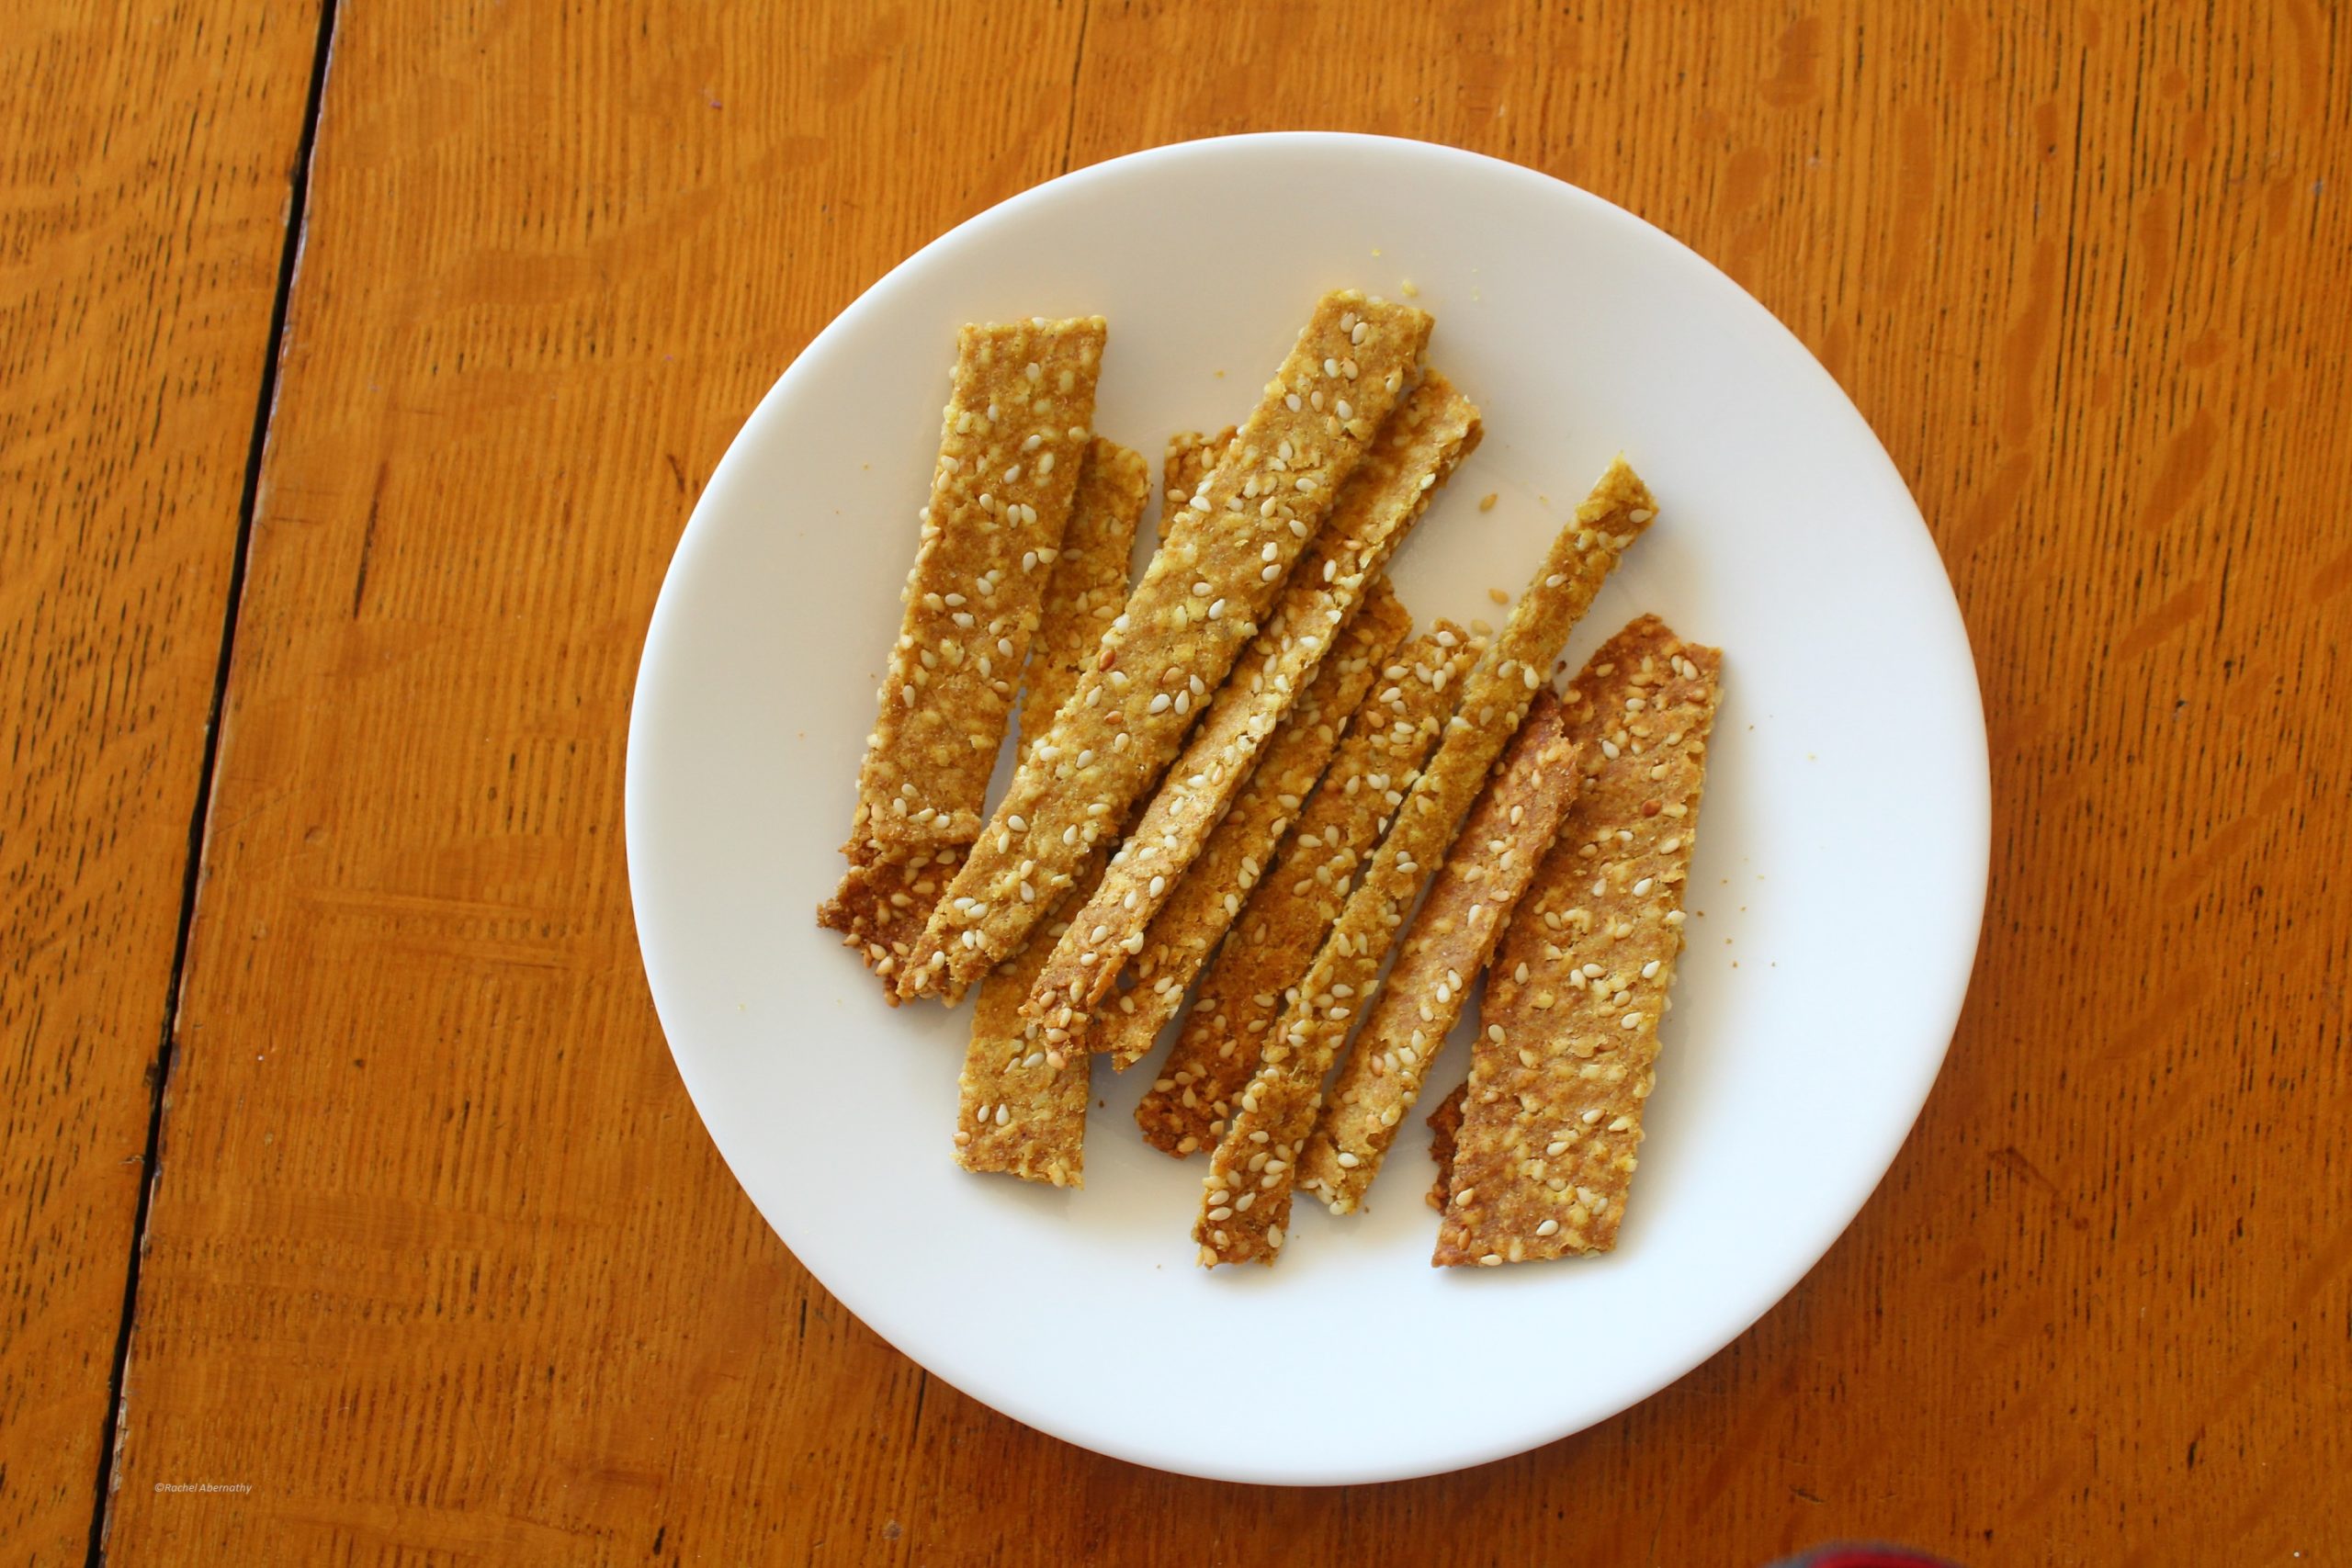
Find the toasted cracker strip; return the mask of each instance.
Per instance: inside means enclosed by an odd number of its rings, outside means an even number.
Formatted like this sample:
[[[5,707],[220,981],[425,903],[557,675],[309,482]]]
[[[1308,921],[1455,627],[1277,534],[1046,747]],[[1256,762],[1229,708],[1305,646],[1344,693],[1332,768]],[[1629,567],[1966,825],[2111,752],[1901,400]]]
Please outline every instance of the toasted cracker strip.
[[[1148,466],[1138,455],[1097,436],[1087,444],[1069,507],[1070,521],[1046,578],[1021,714],[1023,736],[1045,728],[1125,596],[1133,541],[1148,491]],[[856,949],[878,976],[888,981],[920,934],[968,843],[962,841],[906,843],[875,833],[870,807],[861,799],[847,852],[851,864],[834,896],[819,911],[820,924],[843,932],[845,944]],[[894,1006],[899,1000],[894,988],[886,994]],[[990,662],[991,676],[1006,675]]]
[[[1326,296],[1234,443],[1173,525],[1163,523],[1161,544],[1074,696],[1031,757],[941,902],[899,977],[902,995],[939,995],[968,983],[1012,952],[1047,914],[1094,844],[1119,827],[1174,757],[1203,698],[1221,681],[1280,592],[1283,577],[1325,519],[1417,366],[1430,323],[1425,313],[1345,292]]]
[[[1297,1167],[1300,1187],[1319,1194],[1334,1213],[1354,1213],[1380,1168],[1404,1114],[1416,1102],[1426,1074],[1465,1005],[1469,985],[1491,955],[1519,899],[1550,847],[1577,784],[1576,744],[1566,737],[1559,704],[1546,688],[1536,694],[1526,717],[1439,870],[1337,1079]]]
[[[1425,1200],[1430,1208],[1442,1212],[1450,1193],[1453,1169],[1463,1117],[1467,1084],[1458,1084],[1425,1120],[1432,1134],[1430,1155],[1438,1171]]]
[[[961,1079],[956,1144],[957,1162],[972,1171],[999,1171],[1059,1186],[1082,1186],[1083,1139],[1091,1068],[1084,1057],[1038,1048],[1017,1010],[1050,951],[1050,943],[1035,942],[980,981]],[[1148,468],[1140,456],[1098,436],[1091,446],[1063,553],[1055,564],[1028,671],[1022,710],[1022,750],[1025,752],[1076,687],[1079,672],[1126,597],[1134,538],[1148,484]],[[1104,856],[1098,853],[1083,876],[1099,879]],[[1069,904],[1056,918],[1066,921]]]
[[[895,988],[895,974],[922,933],[964,850],[960,845],[917,846],[889,843],[866,833],[867,815],[861,809],[855,818],[851,840],[843,849],[851,863],[834,895],[818,908],[819,925],[843,933],[843,944],[857,951],[873,972],[886,982],[885,998],[894,1007],[901,1000]]]
[[[1397,818],[1264,1047],[1257,1076],[1244,1090],[1212,1160],[1195,1234],[1203,1264],[1273,1260],[1288,1222],[1296,1161],[1320,1105],[1320,1085],[1357,1010],[1365,1005],[1403,919],[1447,850],[1498,753],[1516,729],[1549,664],[1619,557],[1654,516],[1655,500],[1622,457],[1613,463],[1555,541],[1530,590],[1517,602],[1495,646],[1471,674],[1442,745],[1400,807]]]
[[[1063,538],[1084,458],[1105,328],[1101,318],[963,327],[918,553],[902,596],[906,610],[877,699],[879,712],[862,766],[843,881],[817,915],[888,981],[920,936],[940,893],[978,830],[986,786],[1011,710],[1014,682],[1037,621],[1046,564]]]
[[[1358,709],[1315,791],[1306,800],[1283,855],[1256,885],[1235,919],[1232,935],[1212,960],[1178,1042],[1135,1112],[1147,1142],[1179,1158],[1216,1139],[1225,1130],[1232,1099],[1256,1070],[1266,1032],[1283,1013],[1285,994],[1306,971],[1347,898],[1356,873],[1379,841],[1415,773],[1437,748],[1466,673],[1483,651],[1483,644],[1442,620],[1385,668],[1374,697]]]
[[[1294,572],[1268,626],[1213,698],[1209,710],[1042,974],[1024,1011],[1071,1036],[1080,1035],[1128,957],[1144,946],[1147,930],[1253,772],[1262,750],[1362,604],[1364,592],[1459,461],[1476,447],[1481,433],[1477,409],[1443,377],[1432,371],[1389,419]]]
[[[1056,560],[1027,675],[1020,714],[1022,752],[1046,730],[1069,694],[1110,618],[1091,592],[1110,592],[1112,557],[1116,558],[1116,592],[1123,598],[1143,495],[1130,491],[1129,459],[1140,467],[1140,457],[1098,437],[1090,446],[1089,469],[1081,472],[1067,547]],[[902,999],[895,986],[895,973],[920,937],[966,846],[911,848],[870,840],[860,830],[849,849],[853,865],[837,896],[820,910],[820,923],[848,932],[844,944],[860,948],[876,975],[893,984],[886,998],[895,1007]],[[1169,442],[1165,475],[1176,502],[1168,509],[1172,516],[1232,437],[1231,427],[1213,437],[1182,434]],[[1099,618],[1092,639],[1080,646],[1073,634],[1086,623],[1082,615],[1059,630],[1045,625],[1056,603],[1072,603],[1081,594]],[[1092,553],[1080,548],[1090,517],[1102,534]],[[1103,456],[1102,479],[1092,474],[1095,450],[1104,447],[1120,456]],[[1049,644],[1065,651],[1049,660],[1042,651]],[[1110,538],[1123,528],[1127,543],[1114,547]],[[1041,953],[1023,973],[1032,976],[1045,957]]]
[[[1023,752],[1046,729],[1077,686],[1082,668],[1091,660],[1102,635],[1127,598],[1135,539],[1149,491],[1149,468],[1141,455],[1099,435],[1091,440],[1071,509],[1069,526],[1046,587],[1031,658],[1025,670],[1020,716]]]
[[[906,589],[904,620],[879,695],[879,714],[861,771],[858,797],[872,835],[898,843],[969,843],[979,831],[984,794],[1012,709],[1013,687],[1036,626],[1053,551],[1061,544],[1084,458],[1106,328],[1101,318],[963,328],[921,548]]]
[[[1359,709],[1410,630],[1410,615],[1382,579],[1375,582],[1336,648],[1270,741],[1249,781],[1147,931],[1143,947],[1126,967],[1134,987],[1098,1011],[1082,1048],[1109,1055],[1122,1072],[1148,1053],[1236,918],[1263,867],[1272,863],[1308,795],[1331,760],[1350,716]]]
[[[1222,458],[1238,430],[1230,424],[1213,435],[1189,431],[1170,436],[1163,457],[1163,518],[1171,524]]]
[[[975,1172],[1001,1172],[1052,1185],[1083,1188],[1083,1140],[1092,1060],[1086,1055],[1047,1046],[1018,1011],[1069,914],[1100,876],[1109,856],[1102,849],[1091,853],[1063,908],[1015,958],[983,977],[978,987],[972,1028],[959,1085],[959,1107],[955,1139],[956,1163]]]
[[[1490,1265],[1609,1249],[1614,1244],[1640,1145],[1642,1108],[1654,1085],[1657,1032],[1682,941],[1682,896],[1695,838],[1708,733],[1719,696],[1720,652],[1681,641],[1656,617],[1642,616],[1606,642],[1578,677],[1566,698],[1572,733],[1587,737],[1581,791],[1496,956],[1481,1014],[1490,1032],[1477,1043],[1434,1263]]]

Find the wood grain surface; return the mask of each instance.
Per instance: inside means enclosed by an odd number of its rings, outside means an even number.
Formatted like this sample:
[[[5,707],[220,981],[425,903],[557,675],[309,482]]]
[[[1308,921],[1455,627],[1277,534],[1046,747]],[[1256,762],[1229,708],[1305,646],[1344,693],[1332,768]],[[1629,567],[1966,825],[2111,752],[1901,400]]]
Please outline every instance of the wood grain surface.
[[[163,1046],[239,531],[315,41],[309,6],[277,6],[266,26],[251,8],[201,0],[130,9],[37,2],[15,8],[0,57],[0,754],[7,768],[0,826],[0,1562],[77,1562],[89,1551],[153,1104],[150,1077]]]
[[[2327,1562],[2352,1553],[2352,1183],[2346,642],[2352,641],[2352,28],[2315,0],[2237,6],[1547,6],[821,5],[354,3],[338,14],[236,633],[126,1377],[107,1551],[128,1562],[1457,1562],[1755,1563],[1832,1538],[1900,1539],[1972,1563]],[[628,699],[647,614],[697,488],[768,381],[867,282],[957,220],[1066,168],[1186,136],[1310,125],[1424,137],[1507,156],[1584,185],[1689,241],[1786,321],[1848,387],[1920,499],[1966,613],[1992,728],[1996,816],[1991,900],[1973,991],[1944,1076],[1883,1188],[1828,1258],[1747,1337],[1645,1405],[1537,1452],[1440,1480],[1331,1491],[1242,1489],[1146,1472],[1047,1439],[935,1383],[848,1316],[772,1237],[716,1157],[670,1065],[637,966],[618,829]],[[73,705],[56,686],[31,711],[101,737],[118,774],[11,798],[7,868],[64,906],[123,905],[124,956],[71,955],[18,915],[5,1019],[51,1021],[9,1066],[9,1203],[60,1147],[88,1166],[145,1122],[135,1065],[97,1084],[56,1031],[151,1027],[164,990],[196,753],[156,697]],[[45,632],[81,513],[25,511],[61,473],[93,486],[104,462],[24,424],[9,384],[9,672],[178,652],[199,721],[235,486],[164,478],[125,536],[175,583]],[[20,1357],[11,1315],[1,1525],[50,1517],[95,1476],[96,1414],[16,1382],[110,1352],[117,1325],[80,1312]],[[153,791],[183,817],[97,852],[21,826]],[[87,1176],[71,1246],[120,1269],[132,1179]],[[141,310],[258,344],[270,278],[256,319],[151,292]],[[22,510],[52,577],[16,565]],[[146,321],[126,303],[107,334],[144,346]],[[11,1273],[54,1292],[74,1263]],[[20,1111],[56,1103],[20,1153]]]

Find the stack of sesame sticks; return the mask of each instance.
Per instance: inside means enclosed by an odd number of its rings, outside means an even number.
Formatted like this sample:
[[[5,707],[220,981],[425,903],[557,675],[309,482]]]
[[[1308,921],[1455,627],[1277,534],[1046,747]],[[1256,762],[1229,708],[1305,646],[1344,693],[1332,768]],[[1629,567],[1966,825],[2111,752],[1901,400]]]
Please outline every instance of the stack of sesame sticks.
[[[1252,415],[1237,429],[1170,442],[1160,544],[1131,593],[1125,570],[1146,492],[1143,460],[1089,429],[1103,333],[1099,320],[967,329],[907,610],[865,762],[843,886],[820,912],[900,998],[979,992],[953,1137],[959,1164],[1063,1186],[1080,1186],[1091,1055],[1132,1066],[1181,1015],[1179,1038],[1136,1111],[1147,1140],[1175,1156],[1211,1150],[1194,1235],[1204,1264],[1276,1259],[1301,1185],[1338,1213],[1356,1213],[1481,974],[1490,969],[1469,1082],[1438,1111],[1442,1264],[1491,1264],[1609,1248],[1621,1224],[1675,959],[1720,657],[1643,616],[1609,641],[1562,696],[1543,677],[1611,570],[1656,515],[1651,492],[1620,458],[1560,533],[1493,644],[1442,622],[1416,639],[1384,568],[1480,434],[1479,412],[1442,376],[1419,368],[1430,321],[1422,312],[1345,291],[1324,298]],[[1019,678],[1024,682],[1014,784],[985,821],[980,798]]]

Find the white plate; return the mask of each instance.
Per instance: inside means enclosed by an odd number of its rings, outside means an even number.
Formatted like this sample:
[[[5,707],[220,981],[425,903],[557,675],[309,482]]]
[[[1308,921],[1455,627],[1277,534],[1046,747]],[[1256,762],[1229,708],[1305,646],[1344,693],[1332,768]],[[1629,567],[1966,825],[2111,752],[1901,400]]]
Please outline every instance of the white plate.
[[[1883,1176],[1935,1077],[1962,1000],[1982,914],[1990,818],[1984,732],[1970,651],[1939,559],[1905,486],[1857,411],[1795,339],[1736,286],[1667,235],[1590,195],[1518,167],[1425,143],[1286,133],[1192,142],[1109,162],[1027,192],[959,227],[888,274],[812,342],[763,400],[715,474],[682,539],[650,626],[628,743],[626,820],[633,897],[650,988],[685,1085],[738,1179],[795,1254],[853,1312],[936,1375],[1025,1423],[1107,1454],[1204,1477],[1317,1484],[1407,1477],[1486,1461],[1570,1433],[1639,1401],[1715,1351],[1778,1300],[1831,1244]],[[1419,615],[1496,616],[1487,587],[1518,588],[1588,484],[1622,447],[1661,497],[1661,512],[1570,645],[1575,658],[1640,610],[1726,649],[1726,685],[1693,881],[1689,944],[1623,1242],[1607,1258],[1486,1270],[1432,1270],[1427,1134],[1416,1114],[1364,1215],[1338,1221],[1305,1201],[1278,1268],[1202,1271],[1189,1237],[1203,1168],[1148,1150],[1129,1117],[1153,1073],[1097,1071],[1083,1192],[962,1173],[949,1156],[966,1010],[884,1007],[876,984],[811,914],[834,884],[881,664],[896,628],[959,322],[1101,312],[1112,324],[1096,426],[1155,457],[1172,430],[1214,427],[1246,412],[1320,291],[1343,285],[1396,296],[1409,279],[1438,321],[1430,356],[1482,404],[1487,435],[1397,559],[1395,581]],[[1458,1042],[1430,1088],[1433,1098],[1467,1070]]]

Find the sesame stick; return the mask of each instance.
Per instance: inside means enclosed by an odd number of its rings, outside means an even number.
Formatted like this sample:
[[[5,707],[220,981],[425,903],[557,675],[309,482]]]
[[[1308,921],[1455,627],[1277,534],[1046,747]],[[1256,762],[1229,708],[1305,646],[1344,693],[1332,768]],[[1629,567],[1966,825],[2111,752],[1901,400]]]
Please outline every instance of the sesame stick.
[[[971,1171],[1003,1173],[1059,1187],[1083,1188],[1083,1144],[1092,1058],[1045,1036],[1019,1015],[1020,1005],[1075,904],[1101,874],[1108,853],[1093,852],[1064,906],[1020,954],[980,979],[959,1088],[954,1154],[958,1164]]]
[[[1227,451],[1238,428],[1231,425],[1214,434],[1188,431],[1170,436],[1163,457],[1163,523],[1171,523],[1182,511]]]
[[[1206,716],[1172,766],[1092,898],[1040,976],[1024,1011],[1074,1033],[1083,1032],[1129,956],[1148,940],[1147,929],[1255,770],[1259,754],[1363,603],[1364,586],[1377,575],[1456,464],[1476,447],[1480,433],[1477,411],[1445,378],[1432,371],[1381,429],[1371,454],[1348,482],[1331,516],[1308,546],[1265,630],[1218,690]],[[1098,960],[1080,962],[1090,948]]]
[[[1195,698],[1219,683],[1279,594],[1283,576],[1329,514],[1337,491],[1354,471],[1419,363],[1430,322],[1422,311],[1376,303],[1351,291],[1325,297],[1251,416],[1174,525],[1163,525],[1161,544],[1074,696],[1016,776],[992,823],[966,858],[899,976],[901,996],[944,995],[972,981],[1018,948],[1044,917],[1043,899],[1025,903],[1013,895],[1024,863],[1055,894],[1069,888],[1087,854],[1155,784],[1193,723]],[[1333,403],[1350,400],[1352,417],[1340,418]]]
[[[1265,867],[1272,864],[1338,747],[1343,728],[1375,688],[1410,628],[1410,616],[1383,578],[1375,581],[1333,652],[1276,731],[1239,795],[1147,930],[1143,946],[1125,967],[1131,988],[1097,1010],[1085,1046],[1108,1055],[1122,1072],[1142,1057],[1178,1012],[1191,986],[1233,923]]]
[[[921,545],[906,590],[904,619],[880,692],[878,717],[860,774],[859,799],[874,835],[897,843],[969,843],[981,826],[980,809],[1049,574],[1044,566],[1063,541],[1083,460],[1106,328],[1099,317],[1051,322],[964,327]],[[1059,453],[1062,462],[1046,466],[1040,453]]]
[[[1344,984],[1361,998],[1369,995],[1407,913],[1446,852],[1493,763],[1522,718],[1541,677],[1624,549],[1644,531],[1657,506],[1647,489],[1621,457],[1613,463],[1555,539],[1495,643],[1469,675],[1444,739],[1398,809],[1398,818],[1262,1048],[1258,1074],[1244,1090],[1211,1161],[1207,1190],[1232,1183],[1256,1152],[1272,1151],[1253,1206],[1212,1223],[1206,1200],[1193,1233],[1203,1265],[1271,1259],[1278,1247],[1269,1238],[1288,1225],[1295,1161],[1319,1110],[1321,1082],[1347,1032],[1355,1009],[1329,1001]]]
[[[1225,1132],[1234,1099],[1256,1071],[1268,1030],[1282,1017],[1285,995],[1299,983],[1347,899],[1357,872],[1374,851],[1417,772],[1438,747],[1463,686],[1460,677],[1474,666],[1484,647],[1442,620],[1401,649],[1351,719],[1324,774],[1306,801],[1282,857],[1251,890],[1229,937],[1210,963],[1177,1043],[1135,1112],[1147,1142],[1179,1158],[1216,1141]]]
[[[1098,435],[1090,442],[1067,533],[1046,582],[1031,658],[1026,668],[1019,715],[1020,731],[1024,739],[1045,733],[1077,685],[1083,666],[1094,657],[1102,634],[1125,605],[1129,588],[1134,543],[1149,490],[1148,464],[1141,455]]]
[[[1495,956],[1481,1020],[1502,1038],[1482,1037],[1476,1048],[1434,1263],[1459,1267],[1607,1250],[1614,1245],[1637,1158],[1643,1109],[1654,1085],[1658,1031],[1682,938],[1681,901],[1693,848],[1709,729],[1719,700],[1720,652],[1679,640],[1661,621],[1643,615],[1601,646],[1565,698],[1570,734],[1583,739],[1580,789]]]
[[[1319,1194],[1334,1213],[1355,1213],[1384,1160],[1404,1114],[1413,1107],[1430,1067],[1466,1005],[1469,982],[1485,966],[1517,902],[1549,848],[1577,783],[1576,744],[1565,736],[1559,704],[1546,688],[1538,691],[1530,711],[1431,883],[1375,1002],[1328,1096],[1317,1124],[1298,1163],[1299,1184]]]
[[[1085,1056],[1024,1026],[1018,1006],[1052,948],[1042,931],[1039,939],[980,980],[959,1087],[955,1157],[967,1170],[1010,1174],[1058,1186],[1083,1186],[1083,1139],[1091,1066]],[[1092,445],[1065,549],[1049,580],[1023,697],[1021,750],[1029,751],[1075,689],[1081,668],[1092,655],[1104,624],[1124,609],[1135,535],[1148,483],[1148,465],[1140,456],[1098,437]],[[1100,875],[1108,853],[1098,850],[1080,874],[1081,885]],[[1075,889],[1055,912],[1057,932],[1075,907]]]
[[[1459,1083],[1425,1120],[1432,1134],[1430,1155],[1437,1170],[1433,1184],[1424,1198],[1429,1207],[1442,1213],[1451,1191],[1452,1176],[1467,1085]]]
[[[1079,464],[1063,543],[1039,573],[1046,582],[1037,600],[1039,621],[1057,605],[1076,624],[1059,630],[1059,638],[1076,650],[1048,665],[1031,660],[1022,713],[1023,733],[1043,728],[1054,705],[1041,702],[1063,679],[1063,667],[1083,660],[1124,597],[1134,534],[1146,499],[1148,474],[1143,458],[1113,442],[1090,439]],[[887,984],[886,998],[897,1006],[896,975],[969,845],[968,837],[938,842],[907,842],[888,837],[867,801],[861,797],[845,852],[851,863],[834,896],[819,908],[819,924],[838,931]],[[974,657],[974,667],[1009,688],[1021,667],[1001,651],[1009,637]],[[912,801],[917,788],[911,780],[901,780],[899,799]],[[992,768],[997,742],[989,742],[988,758]],[[959,605],[948,610],[950,616],[970,613]],[[1076,633],[1091,626],[1080,649]]]

